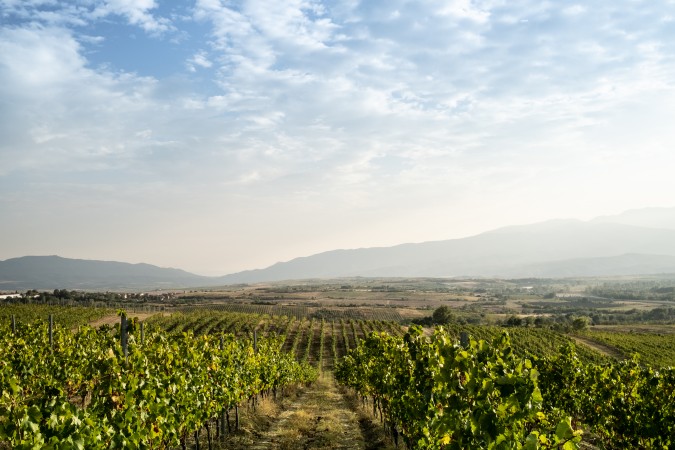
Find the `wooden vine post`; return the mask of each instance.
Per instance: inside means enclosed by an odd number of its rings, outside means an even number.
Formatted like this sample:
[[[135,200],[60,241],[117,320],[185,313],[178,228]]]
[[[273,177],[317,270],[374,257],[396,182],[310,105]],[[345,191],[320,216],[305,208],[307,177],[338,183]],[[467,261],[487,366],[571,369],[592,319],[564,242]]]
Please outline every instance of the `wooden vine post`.
[[[466,331],[462,331],[460,334],[460,345],[464,348],[468,348],[470,343],[469,340],[469,335]]]
[[[50,347],[53,347],[53,316],[51,313],[49,316],[49,343]]]
[[[122,313],[120,327],[121,343],[125,359],[125,363],[128,363],[128,324],[126,315]]]

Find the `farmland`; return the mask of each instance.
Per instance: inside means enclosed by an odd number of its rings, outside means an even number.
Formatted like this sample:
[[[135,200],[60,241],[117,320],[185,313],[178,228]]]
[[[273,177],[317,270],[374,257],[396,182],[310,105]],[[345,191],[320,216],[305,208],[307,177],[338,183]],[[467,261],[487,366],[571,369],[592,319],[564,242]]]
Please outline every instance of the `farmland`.
[[[248,374],[245,391],[222,391],[234,374],[221,367],[177,364],[175,370],[194,380],[209,379],[222,369],[223,387],[204,381],[204,392],[223,392],[227,397],[227,409],[210,406],[175,417],[159,427],[155,435],[129,435],[127,442],[155,442],[156,448],[207,445],[211,448],[341,448],[387,448],[399,440],[431,449],[448,439],[462,439],[466,431],[450,429],[430,418],[441,434],[425,436],[403,426],[426,407],[421,396],[419,409],[407,411],[390,406],[391,399],[375,389],[402,389],[398,395],[417,395],[406,390],[416,383],[413,379],[400,386],[378,384],[406,366],[384,365],[374,379],[348,362],[371,359],[375,365],[381,355],[390,354],[389,361],[405,361],[411,351],[431,352],[423,364],[431,365],[435,352],[442,355],[468,345],[464,358],[493,361],[519,377],[536,366],[542,398],[532,397],[549,423],[538,431],[543,449],[566,441],[568,446],[588,445],[612,449],[611,441],[647,446],[661,438],[624,428],[620,395],[601,412],[609,425],[601,425],[588,410],[588,404],[607,384],[603,377],[612,377],[617,392],[634,385],[644,402],[633,406],[645,412],[656,402],[671,402],[672,391],[662,387],[658,397],[648,387],[673,375],[671,371],[649,372],[675,363],[674,329],[667,280],[584,280],[367,280],[348,280],[243,286],[218,289],[128,294],[91,294],[61,291],[8,300],[0,308],[0,329],[6,351],[25,344],[37,349],[38,360],[13,360],[6,352],[2,359],[3,389],[14,403],[3,403],[0,418],[26,420],[38,429],[37,435],[4,427],[4,442],[20,448],[19,442],[44,442],[55,437],[55,427],[41,420],[55,411],[42,409],[37,417],[30,414],[42,392],[60,392],[54,401],[77,421],[87,417],[91,426],[66,439],[113,442],[110,417],[103,404],[118,404],[117,396],[100,404],[92,401],[102,393],[96,381],[111,363],[132,380],[139,369],[155,371],[162,363],[147,358],[147,352],[169,355],[175,351],[193,353],[198,361],[219,361],[218,346],[229,346],[231,355],[243,367],[253,363],[264,372]],[[284,395],[271,396],[267,372],[266,364],[282,355],[305,369],[281,384]],[[125,310],[131,320],[128,358],[122,349],[119,310]],[[519,423],[503,423],[505,430],[533,430],[532,416],[522,416]],[[145,407],[129,392],[120,409],[139,412]],[[45,375],[30,384],[20,376],[31,365]],[[250,353],[265,348],[281,352],[247,363]],[[94,365],[83,366],[69,355],[92,354]],[[444,307],[443,330],[433,331],[434,321]],[[523,431],[508,438],[525,441],[532,438]],[[54,337],[48,337],[48,317],[54,322]],[[559,397],[564,382],[575,387]],[[572,426],[565,425],[563,411],[573,418]],[[484,383],[497,383],[493,375],[485,375]],[[187,403],[195,401],[186,390],[183,398]],[[525,378],[522,389],[535,389]],[[155,374],[158,385],[170,382]],[[66,373],[55,370],[59,366],[72,368]],[[204,346],[216,352],[203,356]],[[97,332],[85,324],[103,326]],[[223,427],[222,413],[230,414]],[[17,403],[14,394],[27,399]],[[654,433],[664,433],[655,423]],[[27,388],[36,395],[26,397]]]

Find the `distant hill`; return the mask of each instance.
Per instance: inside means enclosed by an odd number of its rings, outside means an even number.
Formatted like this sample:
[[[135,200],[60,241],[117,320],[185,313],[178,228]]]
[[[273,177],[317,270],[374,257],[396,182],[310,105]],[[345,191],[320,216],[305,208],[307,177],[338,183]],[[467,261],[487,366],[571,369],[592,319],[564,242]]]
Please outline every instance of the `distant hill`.
[[[592,220],[595,222],[614,223],[652,228],[675,229],[675,208],[644,208],[638,209],[630,210],[620,214],[612,216],[602,216]]]
[[[335,250],[276,264],[265,269],[241,272],[221,278],[228,283],[283,280],[288,279],[365,276],[378,277],[415,277],[422,276],[443,277],[468,276],[524,277],[539,273],[554,277],[575,276],[590,276],[594,274],[617,275],[675,272],[675,254],[675,229],[650,228],[599,221],[556,220],[537,224],[507,227],[466,238],[386,247],[348,250]]]
[[[133,264],[118,262],[72,259],[63,258],[58,256],[27,256],[0,261],[0,289],[7,290],[48,289],[65,288],[69,289],[112,290],[124,289],[137,290],[184,287],[205,285],[214,280],[208,277],[199,276],[179,269],[163,268],[147,264]]]
[[[675,256],[665,255],[626,254],[618,256],[593,258],[583,258],[539,263],[521,267],[512,273],[504,272],[502,277],[550,278],[573,277],[598,277],[632,275],[675,274]]]
[[[141,264],[66,259],[55,256],[29,256],[0,262],[0,290],[65,288],[72,289],[162,289],[315,278],[366,277],[501,277],[505,278],[528,277],[567,277],[637,275],[668,273],[675,274],[675,208],[651,208],[629,211],[620,215],[601,217],[590,221],[556,220],[528,225],[506,227],[466,238],[419,243],[411,243],[388,247],[334,250],[278,263],[263,269],[245,271],[220,277],[203,277],[180,270]]]

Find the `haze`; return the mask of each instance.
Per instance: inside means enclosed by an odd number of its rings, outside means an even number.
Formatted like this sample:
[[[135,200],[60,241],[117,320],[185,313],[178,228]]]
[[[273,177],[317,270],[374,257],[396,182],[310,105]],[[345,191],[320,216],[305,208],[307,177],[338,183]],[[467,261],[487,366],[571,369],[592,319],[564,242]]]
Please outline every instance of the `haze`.
[[[0,259],[26,255],[58,254],[65,257],[142,262],[209,275],[220,275],[332,249],[380,246],[462,237],[506,225],[558,218],[586,219],[649,206],[672,206],[675,183],[675,126],[675,4],[663,1],[620,2],[454,1],[388,2],[253,1],[199,0],[195,2],[92,0],[57,2],[45,0],[0,0]]]

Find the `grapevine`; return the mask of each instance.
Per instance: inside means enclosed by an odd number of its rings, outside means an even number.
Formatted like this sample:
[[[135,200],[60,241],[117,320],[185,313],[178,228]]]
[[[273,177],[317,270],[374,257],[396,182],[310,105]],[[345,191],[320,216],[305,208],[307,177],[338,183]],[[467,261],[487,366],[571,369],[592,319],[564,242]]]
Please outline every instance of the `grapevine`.
[[[318,374],[309,365],[296,362],[292,356],[280,351],[280,338],[272,337],[258,340],[257,352],[250,340],[237,338],[231,334],[218,335],[170,334],[146,326],[145,338],[141,344],[137,323],[131,320],[127,358],[121,345],[119,326],[113,334],[105,328],[98,330],[85,326],[74,333],[62,327],[55,327],[53,345],[49,345],[46,324],[17,325],[16,333],[3,333],[0,342],[0,448],[4,444],[16,449],[41,448],[151,448],[162,449],[185,445],[188,437],[218,420],[227,409],[234,408],[252,396],[272,393],[291,384],[311,382]]]

